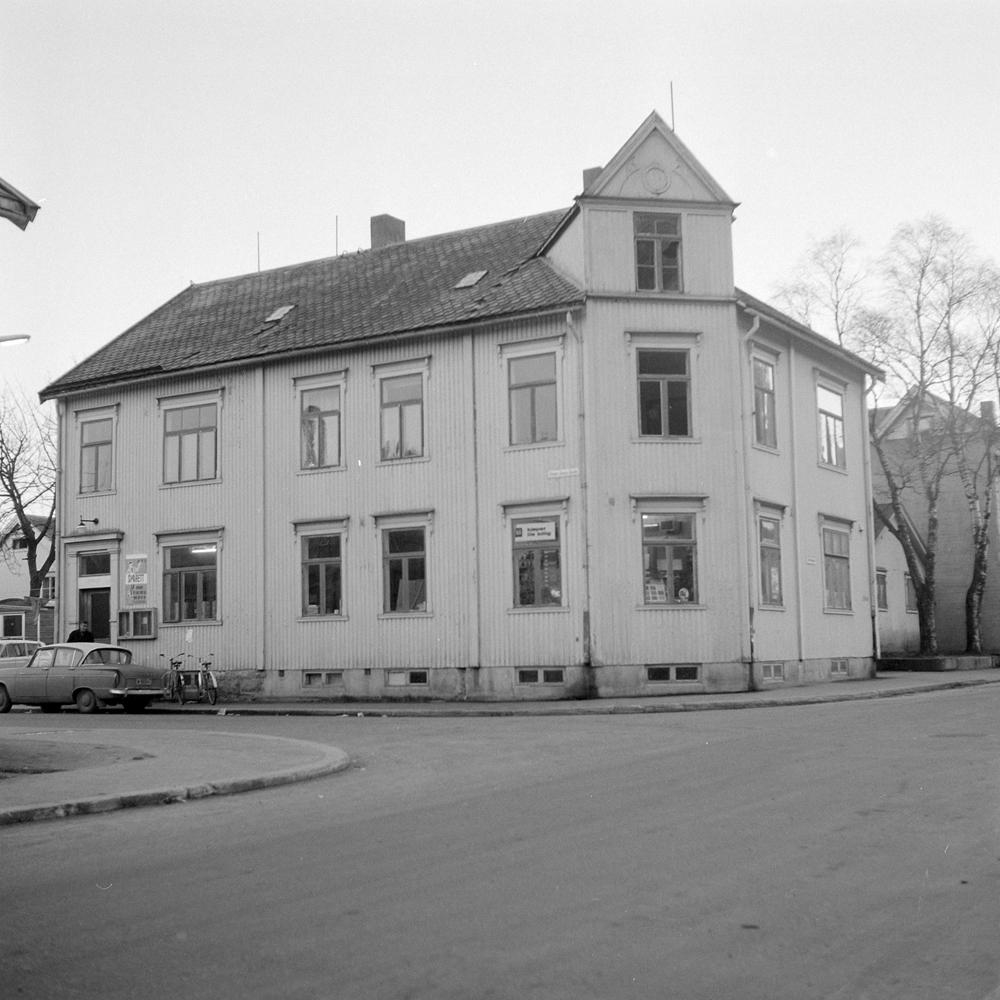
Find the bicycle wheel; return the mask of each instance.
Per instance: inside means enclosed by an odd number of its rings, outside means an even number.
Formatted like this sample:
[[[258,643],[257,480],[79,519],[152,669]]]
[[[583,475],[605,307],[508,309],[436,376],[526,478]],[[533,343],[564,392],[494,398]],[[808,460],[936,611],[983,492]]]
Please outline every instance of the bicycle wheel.
[[[218,688],[214,678],[210,673],[206,672],[204,676],[206,691],[209,703],[214,706],[218,700]]]
[[[179,705],[183,705],[185,699],[184,684],[181,678],[179,676],[175,682],[173,693],[174,699]]]

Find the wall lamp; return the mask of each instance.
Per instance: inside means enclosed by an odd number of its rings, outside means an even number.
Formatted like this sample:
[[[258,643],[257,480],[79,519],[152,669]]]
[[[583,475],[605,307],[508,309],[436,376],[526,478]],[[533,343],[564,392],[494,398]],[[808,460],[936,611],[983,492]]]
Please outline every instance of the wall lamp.
[[[81,517],[79,521],[79,527],[83,528],[86,524],[90,524],[96,527],[99,525],[99,518],[88,519]]]

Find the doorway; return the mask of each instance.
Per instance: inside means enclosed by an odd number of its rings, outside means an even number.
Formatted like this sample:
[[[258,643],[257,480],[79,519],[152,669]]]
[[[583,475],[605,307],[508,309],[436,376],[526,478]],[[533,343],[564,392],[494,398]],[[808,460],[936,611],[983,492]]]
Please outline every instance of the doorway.
[[[95,642],[110,643],[111,639],[110,604],[110,588],[96,588],[79,591],[79,621],[88,623],[90,630],[93,634]]]

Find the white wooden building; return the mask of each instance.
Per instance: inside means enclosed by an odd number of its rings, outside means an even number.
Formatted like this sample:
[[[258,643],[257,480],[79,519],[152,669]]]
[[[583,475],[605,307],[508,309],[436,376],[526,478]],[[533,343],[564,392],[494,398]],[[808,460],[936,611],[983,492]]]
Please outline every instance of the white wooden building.
[[[282,697],[533,699],[713,691],[871,675],[873,668],[874,563],[864,384],[877,370],[734,286],[731,229],[735,204],[655,112],[602,169],[585,171],[584,189],[569,209],[407,242],[401,221],[377,216],[370,250],[189,287],[44,390],[42,397],[59,401],[62,632],[78,618],[141,655],[212,652],[230,690]]]

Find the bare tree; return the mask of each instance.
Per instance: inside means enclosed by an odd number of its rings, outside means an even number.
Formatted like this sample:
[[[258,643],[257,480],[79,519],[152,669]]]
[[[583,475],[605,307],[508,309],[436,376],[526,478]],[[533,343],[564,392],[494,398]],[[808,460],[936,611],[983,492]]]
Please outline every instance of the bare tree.
[[[803,320],[886,370],[885,384],[873,391],[872,447],[877,458],[876,499],[889,505],[894,516],[881,519],[903,548],[917,600],[921,653],[937,652],[936,593],[941,490],[953,477],[960,483],[969,513],[973,555],[966,601],[966,647],[973,652],[982,651],[981,620],[995,492],[999,470],[993,421],[979,417],[979,404],[1000,392],[996,271],[978,257],[966,237],[935,216],[898,228],[877,268],[861,262],[858,241],[845,231],[811,245],[796,279],[779,291],[783,301]],[[893,407],[878,408],[879,397],[898,400]],[[923,537],[915,537],[909,525],[918,524]]]
[[[22,551],[27,561],[29,579],[29,596],[33,599],[35,620],[31,624],[36,626],[42,585],[55,559],[55,521],[56,435],[54,418],[48,408],[30,404],[24,396],[7,391],[0,401],[0,525],[10,525],[0,544],[16,533],[24,538],[26,546]],[[39,556],[46,538],[51,543],[44,557]]]

